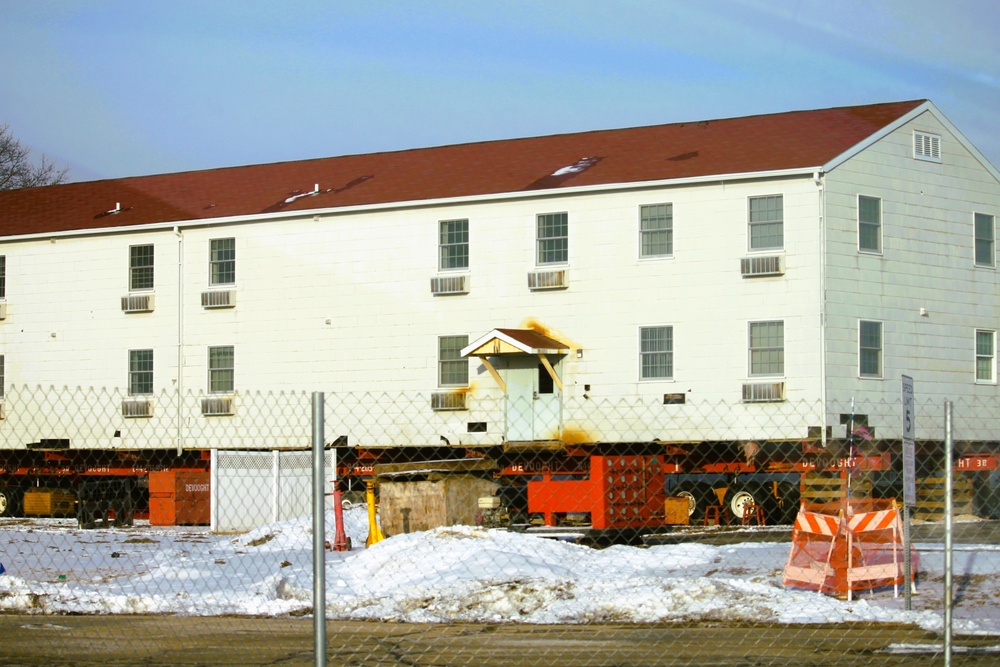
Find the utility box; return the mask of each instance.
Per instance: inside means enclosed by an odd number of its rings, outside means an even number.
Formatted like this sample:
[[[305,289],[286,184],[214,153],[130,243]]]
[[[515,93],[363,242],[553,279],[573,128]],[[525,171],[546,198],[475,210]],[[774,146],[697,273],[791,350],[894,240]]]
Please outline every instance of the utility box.
[[[480,507],[480,498],[494,495],[500,485],[491,479],[490,472],[497,467],[494,461],[484,458],[376,465],[374,471],[378,484],[380,526],[386,536],[421,531],[443,526],[460,525],[476,525]]]
[[[25,516],[60,517],[74,516],[76,512],[76,497],[74,493],[61,489],[33,488],[26,491],[23,498],[23,512]]]
[[[211,518],[210,495],[210,473],[206,471],[157,471],[149,473],[149,504],[151,525],[209,525]]]
[[[690,504],[688,499],[684,497],[666,497],[664,503],[664,525],[689,525],[690,521]]]

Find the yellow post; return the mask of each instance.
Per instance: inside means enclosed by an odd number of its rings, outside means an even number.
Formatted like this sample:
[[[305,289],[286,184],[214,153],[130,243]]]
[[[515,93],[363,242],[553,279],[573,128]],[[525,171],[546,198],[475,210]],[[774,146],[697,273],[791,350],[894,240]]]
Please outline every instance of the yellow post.
[[[370,547],[375,544],[385,539],[383,534],[379,527],[376,517],[376,513],[375,492],[374,494],[375,485],[374,481],[366,481],[366,500],[368,512],[369,524],[369,533],[366,542],[366,548]]]

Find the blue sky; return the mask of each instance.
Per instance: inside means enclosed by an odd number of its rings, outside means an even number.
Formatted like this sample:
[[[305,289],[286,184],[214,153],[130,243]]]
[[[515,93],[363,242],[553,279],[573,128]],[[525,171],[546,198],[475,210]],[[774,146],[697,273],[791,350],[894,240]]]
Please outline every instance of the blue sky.
[[[995,165],[1000,166],[1000,4],[993,0],[671,0],[400,1],[135,0],[0,0],[0,120],[23,142],[70,168],[70,180],[87,180],[487,140],[908,99],[929,98]]]

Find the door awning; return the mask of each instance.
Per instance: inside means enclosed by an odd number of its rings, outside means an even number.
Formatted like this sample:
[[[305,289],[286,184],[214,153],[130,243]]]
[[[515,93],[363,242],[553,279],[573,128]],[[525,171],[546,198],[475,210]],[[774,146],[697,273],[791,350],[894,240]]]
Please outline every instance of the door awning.
[[[531,329],[517,329],[497,328],[474,341],[461,350],[461,356],[466,357],[480,357],[519,354],[537,355],[558,354],[567,354],[571,351],[568,345]]]

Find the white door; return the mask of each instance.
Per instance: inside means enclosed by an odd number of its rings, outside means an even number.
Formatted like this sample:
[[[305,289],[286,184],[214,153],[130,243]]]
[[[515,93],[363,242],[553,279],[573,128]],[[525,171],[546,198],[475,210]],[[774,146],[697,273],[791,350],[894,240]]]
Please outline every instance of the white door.
[[[507,358],[506,380],[507,392],[507,441],[558,440],[561,436],[561,393],[546,369],[536,357],[526,356],[511,356]]]

